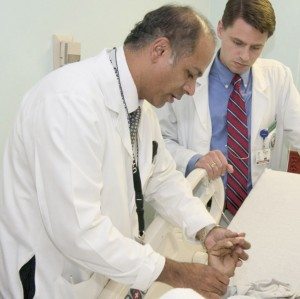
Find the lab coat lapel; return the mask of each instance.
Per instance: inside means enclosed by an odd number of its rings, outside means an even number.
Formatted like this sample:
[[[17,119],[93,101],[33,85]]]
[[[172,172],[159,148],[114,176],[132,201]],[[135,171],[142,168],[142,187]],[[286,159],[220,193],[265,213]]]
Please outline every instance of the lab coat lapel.
[[[147,116],[143,111],[145,109],[144,105],[147,103],[144,102],[142,106],[142,111],[138,132],[139,155],[139,167],[142,185],[143,187],[147,178],[147,174],[150,173],[151,168],[152,164],[152,150],[153,150],[151,134],[149,137],[150,132],[154,129],[150,127],[152,123],[152,122],[144,120]]]
[[[195,145],[200,142],[199,147],[203,148],[203,141],[210,140],[212,132],[211,120],[210,115],[209,107],[208,84],[208,76],[203,76],[197,80],[195,93],[193,97],[194,104],[196,109],[197,116],[194,120],[194,127],[193,134],[193,138]],[[203,150],[205,152],[208,150],[209,144],[208,142]]]
[[[104,96],[104,102],[106,106],[113,113],[112,117],[115,121],[116,129],[128,154],[132,157],[132,150],[130,137],[130,133],[128,124],[127,115],[125,108],[123,104],[121,96],[117,79],[110,62],[107,54],[105,49],[100,55],[101,65],[105,67],[97,71],[98,78],[100,77],[99,83],[101,86],[101,91]]]
[[[267,90],[268,88],[266,80],[265,81],[264,76],[254,65],[252,69],[253,75],[253,81],[252,104],[252,108],[251,141],[251,147],[254,148],[254,144],[256,139],[259,133],[263,119],[267,112],[268,103]]]
[[[196,109],[200,122],[201,126],[203,126],[204,130],[207,131],[208,129],[209,124],[210,120],[209,121],[208,106],[208,83],[206,79],[207,78],[201,78],[197,80],[196,85],[195,96],[194,94],[193,99]]]
[[[196,82],[195,95],[194,93],[193,99],[196,109],[196,110],[201,128],[200,126],[201,132],[202,130],[201,135],[206,134],[206,139],[210,138],[212,133],[211,122],[209,107],[209,102],[208,85],[210,69],[211,69],[215,56],[214,56],[209,65],[206,69],[202,77],[198,78]],[[198,130],[199,132],[199,127]]]
[[[132,147],[131,143],[129,127],[126,113],[125,109],[125,107],[123,111],[121,110],[118,116],[117,121],[117,125],[116,127],[121,139],[124,146],[130,156],[132,157]]]

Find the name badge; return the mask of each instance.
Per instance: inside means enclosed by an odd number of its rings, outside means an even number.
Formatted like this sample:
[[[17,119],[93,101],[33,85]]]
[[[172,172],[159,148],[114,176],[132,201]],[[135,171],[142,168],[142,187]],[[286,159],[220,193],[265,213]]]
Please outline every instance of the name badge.
[[[269,163],[270,162],[271,152],[270,148],[264,148],[261,150],[256,151],[256,164],[259,165],[264,165]]]

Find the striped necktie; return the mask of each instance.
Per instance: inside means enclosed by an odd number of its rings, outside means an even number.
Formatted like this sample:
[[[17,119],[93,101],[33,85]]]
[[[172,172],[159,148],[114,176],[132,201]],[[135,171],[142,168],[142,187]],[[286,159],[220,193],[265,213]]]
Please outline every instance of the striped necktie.
[[[129,126],[130,130],[131,142],[132,146],[134,146],[137,134],[139,122],[141,115],[141,109],[140,105],[137,109],[129,114]]]
[[[233,86],[233,90],[228,101],[227,112],[227,129],[228,135],[227,139],[228,157],[228,162],[233,165],[234,171],[232,174],[228,174],[227,178],[226,195],[226,208],[234,215],[242,204],[248,193],[247,187],[248,183],[248,171],[249,149],[249,143],[246,111],[245,102],[241,95],[240,90],[242,78],[236,74],[232,80]]]

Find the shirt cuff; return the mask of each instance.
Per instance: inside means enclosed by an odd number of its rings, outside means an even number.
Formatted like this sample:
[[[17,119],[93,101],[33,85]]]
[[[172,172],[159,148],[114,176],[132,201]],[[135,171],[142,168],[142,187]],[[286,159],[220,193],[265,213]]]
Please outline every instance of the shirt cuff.
[[[187,177],[191,171],[195,169],[195,165],[198,160],[202,157],[200,154],[195,154],[189,161],[187,165],[185,173],[185,177]]]

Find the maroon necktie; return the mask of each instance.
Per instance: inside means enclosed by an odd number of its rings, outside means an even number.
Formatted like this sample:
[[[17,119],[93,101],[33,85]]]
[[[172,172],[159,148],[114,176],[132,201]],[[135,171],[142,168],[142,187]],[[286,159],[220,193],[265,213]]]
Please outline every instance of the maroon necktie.
[[[234,215],[237,211],[245,199],[248,193],[247,189],[248,181],[248,171],[249,149],[249,145],[246,110],[245,106],[245,102],[241,95],[240,90],[242,78],[238,75],[235,75],[232,81],[233,89],[228,102],[227,113],[227,129],[228,135],[227,139],[228,157],[228,162],[233,165],[234,171],[232,174],[228,174],[227,178],[226,195],[226,208]]]

